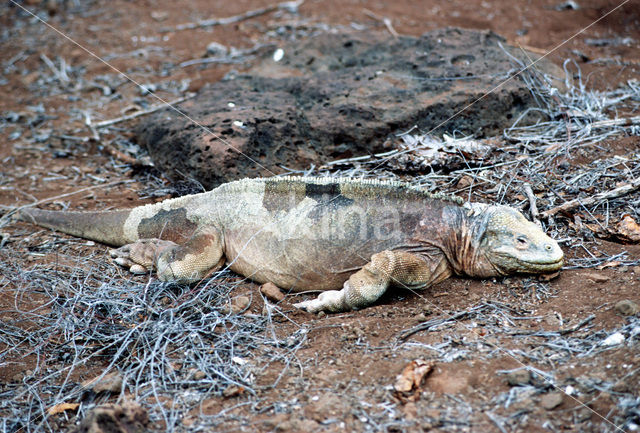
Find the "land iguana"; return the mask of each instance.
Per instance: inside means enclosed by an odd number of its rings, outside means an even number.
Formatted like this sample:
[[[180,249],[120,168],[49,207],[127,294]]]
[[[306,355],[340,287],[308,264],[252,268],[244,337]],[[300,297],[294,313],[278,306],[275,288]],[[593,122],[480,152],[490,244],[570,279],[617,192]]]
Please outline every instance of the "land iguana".
[[[400,182],[322,178],[282,178],[246,179],[224,184],[211,191],[167,200],[130,209],[92,212],[63,212],[24,208],[18,214],[19,219],[76,236],[120,247],[111,252],[116,262],[137,273],[155,269],[160,280],[188,283],[198,281],[226,265],[232,270],[259,283],[271,282],[283,289],[292,291],[323,290],[317,298],[294,304],[313,313],[319,311],[340,312],[372,305],[391,285],[413,289],[425,288],[455,275],[486,277],[525,273],[544,273],[559,270],[563,263],[563,253],[558,244],[519,212],[507,206],[467,203],[458,198],[429,193],[419,188]]]

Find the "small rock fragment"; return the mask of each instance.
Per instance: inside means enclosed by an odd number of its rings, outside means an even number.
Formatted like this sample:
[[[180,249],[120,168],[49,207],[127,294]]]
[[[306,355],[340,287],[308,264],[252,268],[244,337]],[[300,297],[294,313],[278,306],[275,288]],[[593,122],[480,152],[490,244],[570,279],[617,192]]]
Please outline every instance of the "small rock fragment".
[[[531,379],[531,375],[529,371],[525,369],[519,369],[521,370],[512,371],[507,374],[507,381],[510,386],[520,386],[525,385],[529,383]]]
[[[193,368],[189,370],[189,377],[193,379],[194,380],[201,380],[205,378],[206,377],[206,373],[201,370],[194,368]]]
[[[621,344],[624,342],[625,338],[623,334],[619,332],[615,332],[617,333],[612,334],[602,341],[603,346],[613,346]]]
[[[235,385],[231,385],[229,386],[223,390],[223,395],[225,398],[229,398],[237,396],[244,394],[245,390],[243,387]]]
[[[97,394],[101,392],[119,393],[121,391],[123,383],[123,377],[120,372],[116,371],[106,375],[103,377],[98,376],[94,378],[84,381],[81,385],[86,389],[91,390]]]
[[[615,310],[620,314],[624,316],[631,316],[637,314],[640,310],[638,304],[630,300],[621,300],[615,304]]]
[[[563,395],[559,392],[549,392],[541,397],[540,404],[543,408],[547,410],[551,410],[557,407],[562,404],[563,400]]]
[[[587,279],[591,280],[595,283],[602,283],[606,282],[610,280],[610,277],[607,276],[599,273],[593,272],[588,272],[590,273],[585,273],[583,276]]]
[[[263,284],[260,288],[260,292],[269,300],[273,302],[279,302],[283,300],[285,296],[279,288],[274,284],[270,282]]]
[[[219,43],[215,42],[211,42],[206,48],[207,54],[208,55],[215,57],[222,57],[227,56],[228,52],[228,48],[225,46]]]
[[[221,313],[226,314],[232,313],[233,314],[238,314],[242,312],[247,309],[250,305],[251,301],[249,297],[242,295],[236,297],[232,299],[230,305],[225,305],[221,307]]]
[[[151,18],[159,22],[163,21],[167,19],[169,15],[168,12],[164,11],[159,11],[155,10],[150,13]]]

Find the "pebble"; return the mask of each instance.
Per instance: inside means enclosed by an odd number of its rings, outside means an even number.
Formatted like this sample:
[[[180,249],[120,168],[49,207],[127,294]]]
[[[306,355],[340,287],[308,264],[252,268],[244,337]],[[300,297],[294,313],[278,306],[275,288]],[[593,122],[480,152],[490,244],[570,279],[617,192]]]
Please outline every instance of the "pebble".
[[[524,369],[520,369],[522,370],[518,370],[510,372],[506,376],[508,384],[511,386],[521,386],[530,383],[531,375],[529,371]]]
[[[591,272],[583,274],[583,277],[592,281],[595,283],[602,283],[606,282],[610,280],[610,277],[606,275],[594,272]]]
[[[249,297],[241,295],[236,297],[231,300],[231,305],[225,305],[221,307],[221,313],[226,314],[232,313],[233,314],[238,314],[242,312],[247,309],[250,305],[251,301]]]
[[[215,57],[222,57],[227,56],[228,52],[229,51],[227,47],[217,42],[212,42],[206,47],[207,55],[209,55]]]
[[[625,338],[623,334],[619,332],[615,332],[617,333],[612,334],[602,341],[603,346],[613,346],[621,344],[624,342]]]
[[[279,302],[283,300],[285,296],[279,288],[274,284],[270,282],[263,284],[260,288],[260,292],[269,300],[273,302]]]
[[[225,398],[229,398],[241,395],[245,392],[245,388],[236,385],[233,385],[229,386],[223,390],[223,395]]]
[[[197,380],[201,380],[205,378],[206,377],[206,373],[200,370],[193,368],[189,370],[189,375],[192,379]]]
[[[640,311],[638,304],[630,300],[621,300],[615,304],[615,310],[620,314],[624,316],[632,316],[636,314]]]
[[[557,407],[562,404],[563,400],[563,395],[559,392],[549,392],[541,397],[540,404],[543,408],[547,410],[551,410]]]

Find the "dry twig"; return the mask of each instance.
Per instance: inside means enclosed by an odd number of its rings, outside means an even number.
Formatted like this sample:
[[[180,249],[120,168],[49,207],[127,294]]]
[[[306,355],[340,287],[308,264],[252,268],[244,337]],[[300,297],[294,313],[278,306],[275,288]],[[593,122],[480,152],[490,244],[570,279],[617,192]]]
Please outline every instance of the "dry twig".
[[[145,110],[141,110],[127,115],[116,118],[103,121],[93,124],[93,128],[101,128],[132,119],[152,113],[164,108],[178,104],[194,97],[196,93],[189,93],[189,94],[174,100],[164,103],[158,105]]]
[[[392,25],[392,22],[390,18],[386,17],[382,17],[369,10],[365,8],[364,10],[363,8],[363,13],[371,18],[382,22],[393,37],[397,39],[399,35]]]
[[[161,31],[177,31],[222,25],[226,25],[236,23],[259,16],[273,12],[279,9],[296,10],[305,0],[298,0],[296,1],[285,2],[245,12],[245,13],[224,18],[214,18],[181,24],[172,29],[164,29]]]
[[[579,198],[566,202],[563,204],[555,207],[546,211],[542,212],[541,216],[544,218],[554,215],[559,212],[571,210],[580,206],[589,206],[600,202],[604,200],[616,198],[626,195],[640,188],[640,176],[627,184],[608,191],[605,191],[586,198]]]

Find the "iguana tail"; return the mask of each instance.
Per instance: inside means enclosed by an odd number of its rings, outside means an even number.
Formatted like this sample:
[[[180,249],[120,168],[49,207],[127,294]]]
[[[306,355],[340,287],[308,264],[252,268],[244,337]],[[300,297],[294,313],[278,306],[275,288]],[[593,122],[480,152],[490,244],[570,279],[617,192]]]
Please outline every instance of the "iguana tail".
[[[85,212],[69,211],[51,211],[34,208],[24,208],[19,210],[16,217],[18,220],[27,222],[75,236],[96,241],[114,246],[121,246],[133,241],[125,237],[124,225],[130,213],[129,209],[122,210]]]

